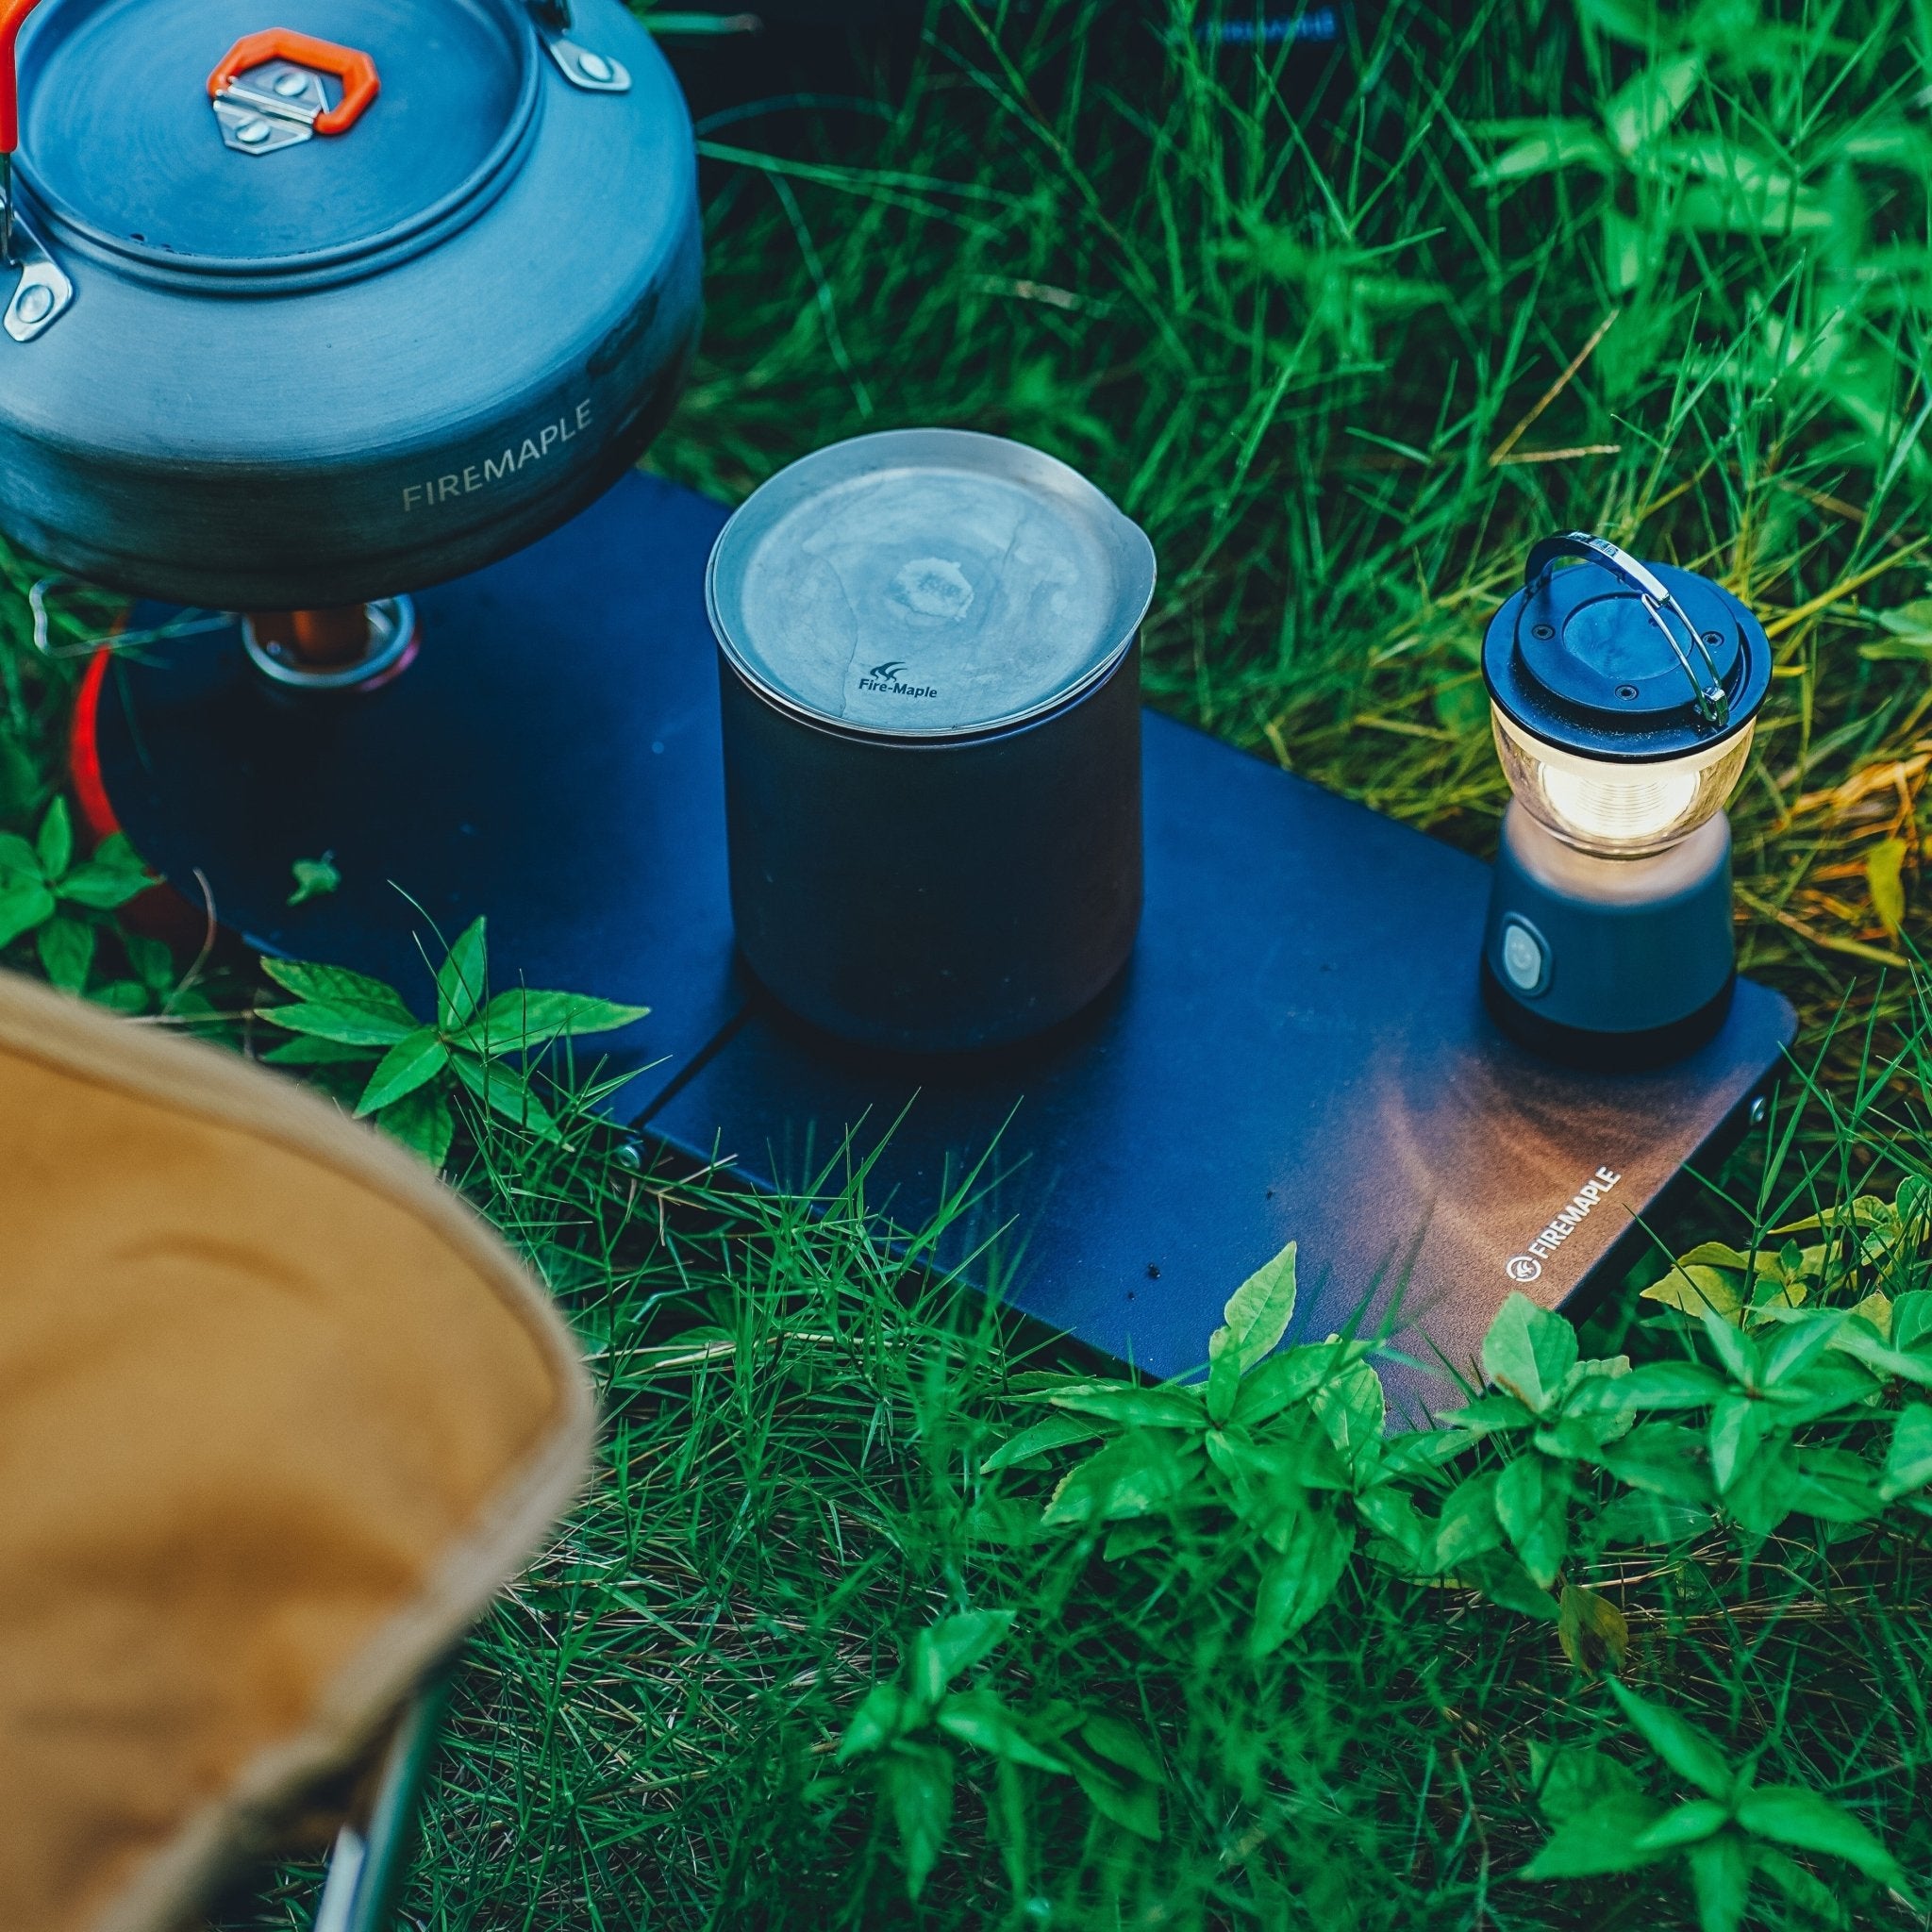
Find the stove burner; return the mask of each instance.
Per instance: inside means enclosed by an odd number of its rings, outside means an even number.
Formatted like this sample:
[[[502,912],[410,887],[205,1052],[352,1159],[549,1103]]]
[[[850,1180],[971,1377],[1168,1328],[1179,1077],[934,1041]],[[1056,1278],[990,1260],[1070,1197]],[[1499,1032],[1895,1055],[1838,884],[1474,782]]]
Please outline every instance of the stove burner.
[[[395,596],[362,605],[323,609],[247,613],[241,622],[242,640],[250,662],[264,676],[279,686],[305,691],[374,691],[392,680],[413,658],[420,640],[414,604],[408,596]]]

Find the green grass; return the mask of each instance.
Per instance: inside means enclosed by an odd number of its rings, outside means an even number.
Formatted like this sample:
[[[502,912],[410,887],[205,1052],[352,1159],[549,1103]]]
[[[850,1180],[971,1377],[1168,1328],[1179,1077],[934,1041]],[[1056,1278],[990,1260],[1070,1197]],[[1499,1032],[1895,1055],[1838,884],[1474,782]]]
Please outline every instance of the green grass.
[[[1799,1004],[1802,1110],[1658,1233],[1679,1249],[1932,1171],[1924,1099],[1932,1031],[1903,967],[1924,926],[1917,805],[1932,753],[1932,449],[1922,440],[1932,286],[1932,20],[1909,6],[1504,0],[1470,8],[1390,0],[1356,59],[1324,76],[1067,0],[1008,8],[947,6],[888,114],[737,122],[710,135],[710,330],[686,401],[652,460],[726,497],[836,436],[905,423],[952,423],[1026,439],[1074,461],[1150,529],[1164,573],[1145,659],[1150,696],[1245,748],[1482,853],[1504,806],[1475,662],[1481,628],[1538,534],[1582,525],[1723,577],[1768,620],[1779,668],[1736,819],[1742,962]],[[609,1418],[596,1491],[469,1651],[408,1913],[442,1929],[834,1925],[1540,1927],[1695,1924],[1681,1871],[1541,1885],[1512,1876],[1546,1836],[1531,1751],[1602,1742],[1661,1795],[1689,1788],[1649,1758],[1603,1678],[1574,1667],[1548,1622],[1357,1558],[1328,1607],[1267,1657],[1248,1655],[1249,1555],[1222,1518],[1177,1515],[1163,1554],[1108,1564],[1078,1537],[1033,1530],[1068,1451],[1041,1469],[979,1474],[984,1457],[1034,1410],[1014,1396],[1035,1343],[882,1241],[855,1189],[821,1215],[651,1172],[590,1129],[568,1155],[494,1129],[458,1141],[460,1183],[545,1270],[593,1355]],[[1895,1513],[1870,1527],[1794,1516],[1767,1541],[1722,1524],[1659,1546],[1601,1540],[1565,1572],[1622,1607],[1629,1681],[1761,1761],[1761,1781],[1805,1783],[1850,1806],[1928,1887],[1926,1552]],[[1065,1707],[1130,1724],[1158,1764],[1162,1837],[1155,1843],[1098,1813],[1075,1781],[960,1748],[953,1822],[916,1907],[874,1757],[838,1764],[837,1743],[874,1683],[901,1680],[916,1633],[952,1611],[1013,1609],[985,1678],[1022,1713]],[[0,724],[0,820],[25,828],[56,783],[65,681],[21,649],[17,608]],[[1656,1260],[1587,1324],[1587,1351],[1666,1355],[1682,1344],[1635,1295]],[[1842,1924],[1924,1924],[1874,1882],[1816,1857]],[[237,1924],[306,1924],[313,1869],[291,1871]],[[1759,1888],[1759,1924],[1819,1924],[1809,1906]]]

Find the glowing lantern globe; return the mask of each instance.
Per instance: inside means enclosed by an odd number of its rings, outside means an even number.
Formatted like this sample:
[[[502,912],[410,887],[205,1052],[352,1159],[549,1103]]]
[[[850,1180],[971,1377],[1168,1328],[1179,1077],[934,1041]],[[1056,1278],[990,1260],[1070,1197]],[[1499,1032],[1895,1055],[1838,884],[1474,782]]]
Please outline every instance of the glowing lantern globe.
[[[1739,600],[1711,580],[1671,566],[1647,566],[1603,539],[1574,532],[1538,542],[1527,559],[1524,587],[1507,601],[1486,632],[1483,656],[1497,749],[1511,790],[1485,933],[1481,977],[1486,1005],[1504,1030],[1535,1050],[1574,1062],[1621,1070],[1658,1064],[1695,1050],[1724,1024],[1734,986],[1729,826],[1723,808],[1742,773],[1772,668],[1766,632]]]

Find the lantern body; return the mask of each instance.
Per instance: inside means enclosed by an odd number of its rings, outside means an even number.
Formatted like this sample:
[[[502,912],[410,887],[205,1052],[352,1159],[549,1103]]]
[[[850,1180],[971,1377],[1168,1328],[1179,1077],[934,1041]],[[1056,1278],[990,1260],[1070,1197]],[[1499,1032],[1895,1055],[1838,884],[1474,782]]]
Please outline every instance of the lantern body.
[[[1661,1064],[1695,1050],[1724,1023],[1735,977],[1729,827],[1723,809],[1748,762],[1755,715],[1769,684],[1770,646],[1755,618],[1721,586],[1681,571],[1646,567],[1598,539],[1574,536],[1538,545],[1524,585],[1492,620],[1483,652],[1498,755],[1511,788],[1485,933],[1479,983],[1491,1016],[1519,1041],[1552,1058],[1617,1072]]]

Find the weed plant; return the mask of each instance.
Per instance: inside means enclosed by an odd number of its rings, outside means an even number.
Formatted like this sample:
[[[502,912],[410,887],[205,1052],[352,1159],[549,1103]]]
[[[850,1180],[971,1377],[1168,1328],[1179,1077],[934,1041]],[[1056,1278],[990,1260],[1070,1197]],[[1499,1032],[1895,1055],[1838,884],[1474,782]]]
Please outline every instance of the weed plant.
[[[450,1077],[452,1175],[546,1274],[593,1355],[608,1414],[598,1481],[563,1535],[470,1647],[406,1912],[428,1927],[997,1926],[1639,1927],[1921,1924],[1932,1865],[1920,1386],[1900,1363],[1921,1335],[1931,1022],[1909,964],[1924,930],[1917,803],[1932,760],[1926,342],[1932,309],[1932,18],[1904,1],[1385,0],[1336,57],[1213,32],[1251,14],[1092,0],[948,1],[909,58],[879,58],[878,104],[737,114],[706,130],[710,331],[685,403],[652,460],[726,497],[840,434],[932,421],[1015,435],[1068,458],[1150,529],[1164,572],[1145,658],[1152,699],[1251,751],[1480,852],[1504,807],[1475,657],[1482,627],[1537,535],[1581,526],[1721,577],[1765,617],[1779,661],[1736,821],[1741,961],[1798,1003],[1804,1029],[1781,1109],[1582,1331],[1583,1360],[1633,1359],[1630,1374],[1570,1375],[1567,1334],[1519,1312],[1462,1426],[1405,1450],[1382,1505],[1368,1366],[1340,1354],[1274,1413],[1297,1442],[1243,1470],[1199,1419],[1309,1357],[1269,1353],[1237,1296],[1218,1395],[1099,1384],[928,1264],[938,1241],[884,1242],[858,1164],[814,1202],[746,1199],[718,1176],[675,1176],[568,1106],[534,1134]],[[7,958],[129,1008],[267,1048],[256,978],[176,948],[173,984],[112,905],[48,829],[71,666],[34,656],[16,603],[0,665],[0,819],[33,862]],[[234,1924],[306,1924],[316,1872],[291,1867]],[[1566,1405],[1596,1382],[1620,1387],[1590,1419]],[[1769,1394],[1777,1350],[1803,1392]]]

